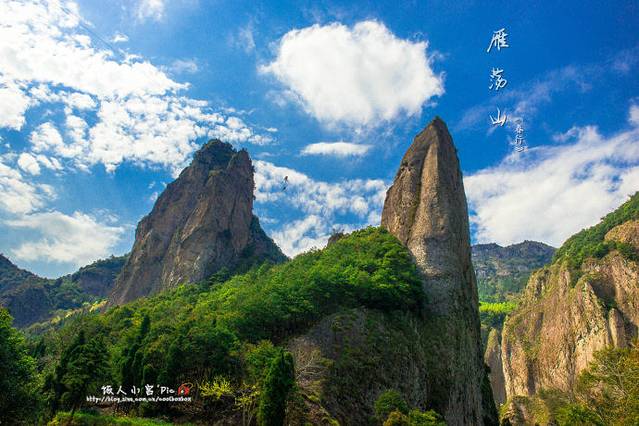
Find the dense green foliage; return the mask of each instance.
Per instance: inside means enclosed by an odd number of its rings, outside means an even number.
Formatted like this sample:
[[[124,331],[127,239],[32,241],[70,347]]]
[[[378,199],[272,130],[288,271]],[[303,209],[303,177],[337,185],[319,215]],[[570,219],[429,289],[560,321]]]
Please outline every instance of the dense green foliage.
[[[289,394],[295,383],[295,378],[294,363],[292,355],[284,350],[280,350],[278,355],[273,359],[264,380],[263,389],[258,411],[258,423],[262,426],[284,426],[285,414],[287,401]]]
[[[517,307],[517,303],[511,301],[494,303],[480,301],[479,309],[481,328],[482,347],[486,347],[488,336],[492,328],[493,329],[502,330],[507,315],[514,311]]]
[[[378,228],[368,228],[344,237],[320,251],[311,251],[281,265],[265,265],[226,279],[225,274],[219,274],[201,285],[184,286],[101,313],[85,313],[62,320],[59,329],[34,338],[34,349],[45,347],[47,355],[40,359],[41,368],[48,377],[57,408],[74,409],[71,395],[65,399],[66,385],[73,377],[83,372],[70,369],[74,355],[90,356],[75,348],[95,339],[107,346],[106,357],[101,363],[107,373],[98,385],[134,385],[144,388],[144,384],[152,383],[175,388],[182,383],[195,383],[193,404],[130,404],[120,409],[146,415],[205,416],[209,419],[235,417],[239,424],[249,422],[257,411],[259,403],[271,398],[272,402],[261,406],[281,407],[283,388],[273,385],[273,367],[288,339],[302,333],[326,316],[350,308],[366,308],[382,313],[419,311],[423,298],[419,276],[408,252],[390,233]],[[86,343],[79,342],[79,329],[84,331]]]
[[[386,419],[392,412],[396,411],[406,415],[409,410],[408,406],[402,395],[397,390],[386,390],[379,396],[375,403],[375,413],[378,419]]]
[[[73,342],[67,347],[62,356],[52,375],[47,376],[44,389],[48,394],[48,401],[51,413],[55,413],[59,408],[70,409],[72,414],[84,403],[87,395],[98,394],[98,390],[109,378],[107,351],[101,336],[94,337],[87,339],[84,330],[80,330]]]
[[[375,413],[378,420],[385,426],[445,426],[445,423],[439,414],[432,410],[424,412],[417,409],[410,409],[401,393],[395,390],[386,390],[380,394],[375,403]]]
[[[13,424],[32,423],[37,417],[37,410],[39,403],[38,390],[40,386],[33,358],[28,355],[24,344],[22,335],[12,327],[12,319],[6,309],[0,307],[0,424]]]
[[[627,221],[639,219],[639,192],[633,195],[630,199],[614,211],[605,216],[599,224],[583,230],[569,238],[555,254],[552,262],[567,261],[572,268],[579,268],[585,259],[590,257],[601,258],[614,249],[621,251],[623,255],[631,258],[636,259],[637,255],[636,251],[626,244],[610,241],[604,241],[605,234],[615,227]]]
[[[613,425],[639,424],[639,347],[625,349],[611,348],[596,353],[594,361],[588,369],[580,374],[576,392],[576,397],[582,408],[588,406],[593,416],[599,418],[602,424]]]

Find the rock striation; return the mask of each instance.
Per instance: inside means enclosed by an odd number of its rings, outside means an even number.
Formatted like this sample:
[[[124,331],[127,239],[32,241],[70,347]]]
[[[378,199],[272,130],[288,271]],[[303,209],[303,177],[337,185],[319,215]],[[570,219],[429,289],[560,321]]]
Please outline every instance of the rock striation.
[[[517,401],[527,397],[533,397],[542,390],[557,389],[568,393],[572,390],[580,372],[587,368],[596,352],[609,346],[624,347],[636,337],[639,326],[639,263],[635,260],[639,249],[639,220],[629,220],[614,227],[605,234],[604,242],[614,245],[620,243],[626,247],[626,252],[614,249],[601,258],[589,257],[576,269],[567,262],[559,260],[547,267],[535,272],[530,278],[519,306],[508,318],[504,325],[501,346],[505,391],[509,401]],[[634,250],[635,255],[627,254]]]
[[[280,262],[286,258],[261,228],[258,219],[252,214],[254,185],[253,168],[248,153],[244,150],[237,151],[229,144],[216,140],[211,140],[196,153],[192,161],[158,198],[151,212],[139,222],[132,251],[109,298],[109,305],[119,305],[181,284],[200,281],[225,268],[230,271],[261,261]]]
[[[492,328],[488,336],[485,353],[484,354],[484,362],[489,368],[490,373],[489,378],[494,400],[497,408],[506,401],[505,381],[503,371],[503,366],[500,341],[501,337],[500,331],[494,328]]]
[[[431,373],[426,377],[431,401],[436,410],[443,414],[448,424],[453,425],[490,423],[495,410],[490,390],[482,392],[486,378],[481,346],[477,288],[471,257],[467,203],[457,153],[446,125],[440,118],[436,118],[416,137],[403,158],[393,183],[387,193],[382,215],[382,226],[398,238],[410,251],[423,278],[423,287],[426,297],[425,308],[426,320],[433,331],[429,344],[435,361],[430,367]]]

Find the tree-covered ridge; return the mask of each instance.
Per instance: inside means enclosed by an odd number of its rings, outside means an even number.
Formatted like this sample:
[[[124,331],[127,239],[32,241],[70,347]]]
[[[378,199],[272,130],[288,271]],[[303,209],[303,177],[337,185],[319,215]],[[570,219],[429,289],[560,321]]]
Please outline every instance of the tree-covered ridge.
[[[8,309],[14,318],[15,325],[19,327],[25,327],[37,322],[44,321],[61,314],[65,311],[89,305],[105,297],[111,288],[127,256],[111,257],[97,261],[80,269],[74,273],[55,279],[41,278],[27,271],[20,269],[0,254],[0,304]]]
[[[583,230],[572,236],[558,249],[553,258],[553,264],[562,261],[567,261],[572,268],[579,268],[585,259],[590,257],[601,258],[614,249],[619,250],[624,256],[631,257],[636,257],[636,251],[630,246],[626,244],[614,241],[605,241],[604,237],[611,229],[627,221],[639,219],[639,192],[637,192],[627,201],[614,211],[605,216],[599,223],[589,228]]]
[[[523,289],[532,271],[545,265],[551,261],[555,248],[542,243],[533,241],[524,241],[524,242],[503,247],[496,244],[477,244],[472,247],[472,260],[476,272],[479,297],[481,301],[493,303],[516,300]]]
[[[326,316],[351,308],[369,309],[381,313],[419,311],[423,299],[421,283],[408,251],[389,233],[379,228],[367,228],[343,237],[322,250],[311,251],[283,264],[257,267],[244,274],[226,278],[223,273],[216,274],[206,283],[187,285],[98,314],[89,313],[64,320],[61,330],[50,332],[34,340],[34,351],[40,354],[40,366],[46,378],[49,407],[70,411],[82,407],[82,403],[75,404],[65,387],[81,369],[73,370],[69,354],[77,353],[89,358],[93,352],[73,348],[107,347],[105,383],[143,386],[151,382],[174,387],[185,382],[196,383],[196,401],[187,408],[175,406],[161,410],[188,410],[180,415],[233,418],[241,424],[247,418],[256,418],[258,406],[263,418],[268,413],[279,416],[284,386],[275,384],[289,379],[272,375],[281,370],[290,377],[290,367],[276,361],[290,359],[283,351],[289,339],[304,332]],[[158,405],[138,405],[126,408],[143,415],[158,415]],[[79,344],[79,330],[84,332],[84,341]],[[86,389],[90,393],[99,394],[100,389]]]
[[[0,254],[0,294],[24,282],[31,281],[36,282],[45,280],[28,271],[19,268],[15,265],[7,258],[4,255]]]

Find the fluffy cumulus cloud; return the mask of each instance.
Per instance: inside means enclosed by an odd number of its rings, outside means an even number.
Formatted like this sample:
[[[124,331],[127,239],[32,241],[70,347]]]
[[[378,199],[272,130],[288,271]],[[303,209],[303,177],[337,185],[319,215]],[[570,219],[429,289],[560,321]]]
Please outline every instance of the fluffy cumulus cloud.
[[[27,261],[39,260],[61,262],[76,266],[109,254],[123,235],[123,227],[104,222],[101,218],[77,211],[68,214],[50,209],[57,193],[52,186],[37,181],[47,179],[44,172],[63,173],[66,169],[89,171],[92,167],[101,166],[114,173],[120,165],[127,162],[143,167],[162,167],[176,174],[186,165],[197,146],[196,138],[217,137],[235,143],[269,143],[273,136],[256,134],[241,118],[228,111],[215,110],[207,102],[190,98],[184,94],[189,85],[174,80],[162,69],[135,55],[100,48],[84,30],[77,4],[73,1],[43,0],[18,1],[0,1],[0,128],[23,132],[28,142],[21,152],[11,152],[0,157],[0,217],[5,227],[24,230],[25,239],[8,248],[16,259]],[[141,0],[136,8],[139,19],[163,19],[165,2],[159,0]],[[193,71],[196,64],[185,63],[175,64],[183,73]],[[127,38],[117,33],[112,42],[124,42]],[[28,114],[32,108],[40,108],[46,113]]]
[[[272,233],[273,238],[287,255],[292,256],[311,248],[323,246],[335,229],[348,231],[368,225],[378,225],[388,183],[378,179],[365,180],[361,179],[348,180],[332,183],[315,180],[304,174],[292,169],[278,166],[266,161],[255,161],[256,174],[255,179],[256,188],[255,195],[258,206],[265,203],[301,214],[304,218],[284,224]]]
[[[36,158],[32,155],[28,153],[22,153],[19,157],[17,163],[20,168],[21,169],[29,174],[36,175],[40,174],[40,167]]]
[[[19,168],[12,164],[15,159],[0,156],[0,195],[0,210],[11,215],[21,215],[29,213],[42,207],[55,196],[55,192],[51,186],[44,184],[37,184],[32,182],[21,172]],[[28,169],[33,167],[29,160],[23,160],[24,167]]]
[[[403,113],[410,115],[419,114],[423,105],[431,99],[444,93],[442,76],[434,72],[426,52],[427,42],[415,42],[398,38],[382,23],[375,21],[362,21],[350,27],[337,23],[323,26],[317,25],[289,32],[278,42],[275,60],[259,68],[262,73],[272,75],[286,87],[285,95],[301,104],[308,113],[327,124],[344,124],[355,127],[373,125],[381,121],[391,120]]]
[[[272,137],[257,134],[239,118],[214,111],[206,102],[193,99],[181,94],[189,85],[174,81],[161,69],[142,59],[119,52],[98,49],[81,29],[78,8],[74,2],[32,0],[0,3],[0,128],[21,129],[27,124],[36,126],[31,138],[34,151],[41,155],[67,160],[71,164],[84,169],[102,163],[111,172],[126,160],[141,164],[156,164],[178,172],[196,148],[195,139],[199,137],[222,137],[232,142],[267,143]],[[66,117],[64,122],[26,123],[25,114],[31,106],[59,104]],[[163,1],[142,1],[139,6],[155,17],[163,8]],[[182,63],[182,73],[193,69],[193,64]]]
[[[46,158],[39,158],[24,153],[19,156],[4,155],[0,157],[0,212],[5,219],[3,225],[11,228],[27,230],[27,236],[19,243],[9,250],[12,259],[20,261],[40,261],[62,263],[76,268],[97,259],[112,254],[112,250],[121,238],[127,227],[101,223],[96,217],[79,212],[68,215],[58,211],[44,210],[47,204],[56,198],[56,192],[52,186],[32,182],[25,174],[32,174],[42,166],[54,169],[60,165],[47,162]]]
[[[634,105],[630,111],[630,127],[616,134],[605,137],[593,126],[575,128],[555,138],[563,142],[531,149],[524,155],[513,155],[508,157],[498,166],[480,171],[465,178],[465,185],[472,213],[471,220],[476,229],[476,237],[479,242],[496,242],[500,244],[510,244],[526,239],[539,240],[558,246],[568,237],[581,229],[593,225],[603,216],[618,206],[639,189],[639,121],[632,119],[636,111]]]
[[[43,212],[26,215],[18,219],[8,221],[9,225],[16,228],[25,228],[38,234],[39,238],[32,241],[24,242],[10,252],[15,259],[26,261],[42,260],[70,264],[76,267],[84,266],[97,258],[102,258],[112,254],[111,249],[120,239],[125,230],[124,227],[106,225],[98,222],[94,217],[78,212],[68,215],[55,211],[51,212]]]
[[[318,155],[325,156],[348,157],[352,157],[363,156],[370,150],[371,146],[363,144],[358,144],[340,141],[341,142],[319,142],[305,146],[301,152],[302,155]]]

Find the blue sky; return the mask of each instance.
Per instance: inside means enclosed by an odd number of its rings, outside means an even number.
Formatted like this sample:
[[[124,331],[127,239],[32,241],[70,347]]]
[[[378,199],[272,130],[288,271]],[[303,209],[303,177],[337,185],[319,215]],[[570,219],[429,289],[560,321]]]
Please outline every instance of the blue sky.
[[[164,0],[99,1],[1,1],[0,8],[0,250],[14,262],[44,276],[58,276],[98,258],[129,251],[137,221],[149,212],[158,193],[181,171],[199,145],[214,136],[248,149],[256,165],[256,211],[265,229],[289,255],[323,245],[333,229],[350,230],[379,222],[384,193],[413,137],[437,114],[448,123],[461,161],[470,208],[473,241],[509,244],[529,238],[557,245],[574,232],[593,223],[639,189],[639,6],[636,1],[598,2],[507,2],[502,4],[468,1],[319,2]],[[493,32],[505,27],[509,47],[487,52]],[[499,91],[489,89],[491,69],[501,68],[508,84]],[[520,119],[526,151],[515,151],[516,119]],[[490,125],[499,108],[509,118],[503,127]],[[289,189],[281,191],[283,176],[289,176]]]

